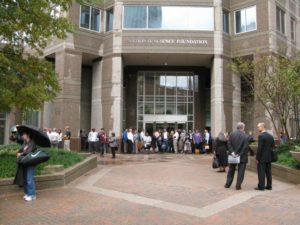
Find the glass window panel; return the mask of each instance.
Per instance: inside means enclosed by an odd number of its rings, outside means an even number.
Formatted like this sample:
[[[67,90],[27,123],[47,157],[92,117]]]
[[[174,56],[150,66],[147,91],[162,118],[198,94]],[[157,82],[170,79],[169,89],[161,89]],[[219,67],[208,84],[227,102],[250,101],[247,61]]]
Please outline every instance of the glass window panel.
[[[176,115],[176,104],[168,104],[167,102],[166,107],[166,114],[169,115]]]
[[[149,14],[148,19],[149,23],[149,28],[167,29],[182,30],[214,30],[214,12],[213,7],[188,7],[166,6],[149,6]]]
[[[194,77],[190,76],[188,78],[188,94],[189,96],[193,96],[194,89],[193,78]]]
[[[188,113],[189,115],[193,114],[193,103],[188,103]]]
[[[138,95],[143,95],[144,94],[143,91],[144,77],[145,76],[138,76],[138,83],[137,81],[138,85]]]
[[[177,79],[177,95],[182,96],[186,96],[187,94],[188,85],[188,81],[187,76],[178,76]]]
[[[145,103],[145,114],[154,114],[154,103],[147,103],[149,102]]]
[[[193,130],[194,129],[193,124],[193,122],[188,122],[188,130]]]
[[[147,7],[145,6],[125,6],[124,9],[124,28],[146,28],[147,26]]]
[[[81,8],[80,23],[80,27],[86,28],[89,29],[90,19],[90,8],[91,7],[82,5]]]
[[[155,114],[165,114],[165,110],[164,103],[156,103],[155,108]]]
[[[110,31],[113,30],[113,15],[114,17],[113,9],[109,9],[111,10],[107,10],[106,13],[106,31]]]
[[[138,120],[143,120],[143,115],[139,115],[138,118]]]
[[[154,75],[152,74],[145,74],[145,95],[154,95]]]
[[[164,97],[165,93],[165,76],[156,76],[155,81],[155,94],[158,96],[163,95]]]
[[[223,32],[228,33],[229,33],[229,12],[225,10],[223,12]]]
[[[166,95],[169,96],[175,96],[176,94],[176,76],[166,76]]]
[[[246,9],[246,31],[249,31],[256,30],[256,6],[249,8]]]
[[[143,105],[138,105],[138,114],[143,114],[144,113],[143,110]]]
[[[178,103],[177,106],[177,114],[179,115],[183,115],[187,114],[187,104],[185,103]]]
[[[95,8],[92,8],[91,17],[91,30],[98,31],[99,33],[100,29],[100,10]]]

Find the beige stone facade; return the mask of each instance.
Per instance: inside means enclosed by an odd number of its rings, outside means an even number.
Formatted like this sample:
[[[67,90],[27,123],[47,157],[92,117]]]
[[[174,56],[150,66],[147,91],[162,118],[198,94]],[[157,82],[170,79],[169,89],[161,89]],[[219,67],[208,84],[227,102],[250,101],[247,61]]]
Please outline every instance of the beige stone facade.
[[[66,40],[53,40],[45,50],[45,57],[54,60],[62,90],[52,103],[45,103],[42,114],[41,127],[62,127],[69,125],[74,136],[78,136],[80,129],[104,128],[108,131],[115,131],[118,137],[124,127],[138,127],[137,108],[137,74],[141,71],[191,71],[197,76],[199,89],[194,97],[193,126],[202,130],[209,125],[213,136],[222,131],[231,131],[239,120],[245,120],[249,129],[253,129],[256,121],[255,116],[243,116],[241,112],[241,99],[242,91],[240,77],[233,74],[228,67],[232,58],[239,56],[254,56],[259,52],[279,52],[282,46],[287,46],[286,54],[290,55],[298,50],[300,46],[300,36],[297,32],[300,28],[299,18],[300,10],[300,1],[290,0],[192,0],[188,1],[170,0],[158,1],[110,0],[95,8],[100,9],[100,32],[80,27],[81,6],[75,2],[66,15],[75,26],[74,34],[69,34]],[[148,6],[209,7],[213,8],[213,30],[135,29],[124,29],[124,6]],[[256,29],[236,34],[236,12],[256,5]],[[277,6],[285,12],[285,30],[284,34],[277,30],[276,15]],[[112,30],[106,32],[107,14],[109,9],[113,9],[113,25]],[[229,33],[223,31],[224,11],[229,12]],[[295,19],[295,40],[291,40],[291,18]],[[209,108],[209,116],[206,115],[205,108]]]

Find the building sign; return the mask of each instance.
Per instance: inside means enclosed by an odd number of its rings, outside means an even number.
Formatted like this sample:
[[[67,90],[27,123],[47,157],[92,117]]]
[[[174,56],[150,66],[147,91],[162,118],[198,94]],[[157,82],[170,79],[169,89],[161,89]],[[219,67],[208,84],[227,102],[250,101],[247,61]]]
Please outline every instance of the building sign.
[[[165,45],[163,46],[170,45],[182,45],[203,46],[207,46],[208,44],[208,40],[206,39],[199,39],[181,38],[176,39],[170,38],[161,38],[157,39],[143,38],[128,38],[127,41],[128,44],[133,45]]]

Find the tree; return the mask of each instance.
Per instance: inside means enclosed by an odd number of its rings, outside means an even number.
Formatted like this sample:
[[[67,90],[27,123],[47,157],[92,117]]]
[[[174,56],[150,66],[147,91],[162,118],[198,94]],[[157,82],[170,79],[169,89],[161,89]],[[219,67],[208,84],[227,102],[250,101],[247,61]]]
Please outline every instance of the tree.
[[[266,111],[279,138],[281,132],[284,132],[288,138],[290,137],[289,128],[288,130],[289,119],[294,118],[296,123],[296,137],[300,138],[299,114],[300,108],[300,55],[298,54],[293,57],[289,58],[282,57],[278,55],[270,54],[272,55],[260,55],[254,59],[249,59],[241,58],[235,59],[231,66],[232,70],[238,74],[240,74],[250,87],[255,99],[261,104]]]
[[[0,3],[0,78],[0,111],[8,111],[14,107],[19,112],[23,112],[27,110],[39,109],[45,101],[52,100],[60,89],[54,69],[53,64],[41,57],[43,49],[45,48],[49,39],[54,38],[65,38],[68,32],[72,32],[72,25],[68,22],[67,18],[58,17],[57,13],[68,10],[73,0],[17,0],[13,1],[9,0],[2,0]]]

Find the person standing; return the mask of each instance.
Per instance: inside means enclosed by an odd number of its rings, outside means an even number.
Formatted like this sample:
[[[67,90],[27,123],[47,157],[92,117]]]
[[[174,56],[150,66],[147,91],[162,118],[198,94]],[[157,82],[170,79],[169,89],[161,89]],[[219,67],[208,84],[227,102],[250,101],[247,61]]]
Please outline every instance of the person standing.
[[[53,128],[53,131],[49,134],[49,138],[51,143],[51,147],[54,148],[58,149],[59,139],[59,134],[57,132],[56,128]]]
[[[23,183],[24,191],[25,195],[23,197],[25,201],[31,201],[36,199],[36,193],[34,177],[35,173],[35,166],[27,166],[23,165],[22,167],[23,171]],[[24,156],[31,152],[37,150],[35,142],[31,139],[31,137],[29,133],[24,132],[22,135],[24,142],[20,150],[18,151],[17,155],[18,159],[20,156]],[[14,183],[19,183],[15,179]]]
[[[129,129],[128,134],[127,132],[128,144],[128,152],[130,155],[133,151],[133,141],[134,143],[132,129]]]
[[[122,144],[123,150],[124,151],[122,152],[127,153],[128,143],[128,129],[125,129],[122,134],[122,140],[123,146]]]
[[[103,157],[106,152],[107,137],[105,132],[104,128],[101,128],[99,135],[100,149],[100,156]]]
[[[93,129],[89,132],[88,136],[89,150],[89,151],[94,154],[95,154],[97,147],[98,138],[98,134],[95,130],[95,128],[91,128]]]
[[[64,149],[70,151],[70,142],[71,134],[70,127],[68,126],[65,127],[64,140]]]
[[[115,153],[118,149],[117,139],[114,132],[112,132],[111,135],[111,137],[109,137],[109,144],[111,149],[112,157],[113,158],[115,158]]]
[[[271,168],[272,156],[272,152],[275,147],[275,142],[273,136],[266,131],[265,124],[263,123],[258,123],[257,128],[257,130],[261,133],[258,137],[258,146],[256,156],[257,167],[258,179],[258,186],[253,189],[258,190],[264,191],[263,190],[265,189],[270,190],[272,190],[272,177]],[[265,176],[267,180],[267,184],[265,187]]]
[[[226,183],[224,187],[229,188],[233,182],[235,170],[237,165],[238,165],[238,172],[236,184],[236,190],[240,190],[244,177],[246,166],[248,162],[248,146],[251,141],[253,141],[252,137],[251,137],[244,132],[245,128],[245,124],[241,122],[237,122],[237,130],[231,133],[228,141],[228,145],[229,151],[232,155],[236,155],[240,156],[240,163],[238,164],[229,164],[229,169],[228,171]]]
[[[174,153],[177,154],[178,154],[178,143],[179,135],[178,130],[176,130],[174,136],[173,134],[173,139]]]
[[[227,167],[228,163],[228,157],[227,153],[228,149],[227,140],[227,134],[222,132],[220,132],[218,136],[215,140],[214,149],[215,147],[215,154],[218,160],[219,166],[219,171],[217,172],[226,172],[225,168]]]
[[[63,141],[62,143],[63,139],[63,135],[61,129],[58,129],[58,134],[59,136],[58,143],[59,141],[58,148],[63,148]]]

